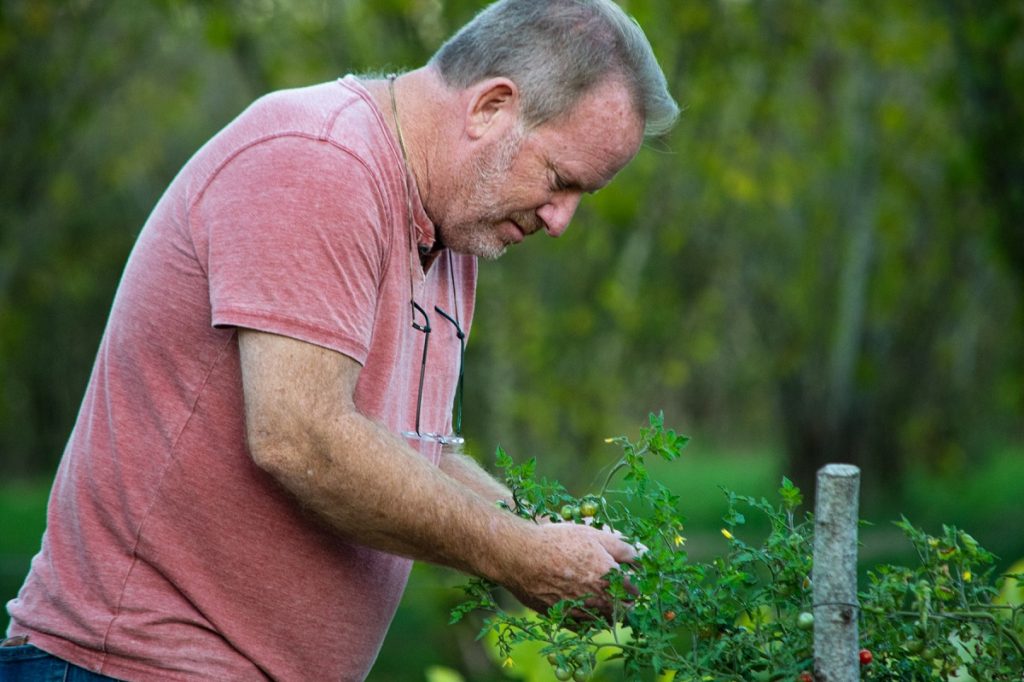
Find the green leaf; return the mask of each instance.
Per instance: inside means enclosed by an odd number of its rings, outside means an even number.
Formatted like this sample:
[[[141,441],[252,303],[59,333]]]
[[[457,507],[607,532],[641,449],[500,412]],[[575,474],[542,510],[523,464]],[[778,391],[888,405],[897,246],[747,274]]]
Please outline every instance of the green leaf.
[[[496,450],[496,464],[499,469],[505,470],[511,468],[514,464],[512,459],[502,447],[498,446]]]
[[[782,482],[782,486],[777,490],[787,510],[793,510],[801,505],[803,501],[803,497],[799,488],[794,485],[790,479],[783,477]]]

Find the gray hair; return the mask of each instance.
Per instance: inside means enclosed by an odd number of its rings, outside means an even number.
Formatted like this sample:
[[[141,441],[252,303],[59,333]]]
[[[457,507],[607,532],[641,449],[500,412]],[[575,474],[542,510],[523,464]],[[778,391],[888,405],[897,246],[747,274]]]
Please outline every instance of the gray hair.
[[[507,77],[519,87],[523,125],[527,128],[535,127],[571,110],[584,94],[607,79],[618,77],[631,89],[634,105],[644,121],[646,136],[660,135],[671,128],[679,114],[679,107],[668,92],[666,79],[640,26],[611,0],[499,0],[482,11],[443,45],[429,61],[450,88],[465,88],[490,77]]]

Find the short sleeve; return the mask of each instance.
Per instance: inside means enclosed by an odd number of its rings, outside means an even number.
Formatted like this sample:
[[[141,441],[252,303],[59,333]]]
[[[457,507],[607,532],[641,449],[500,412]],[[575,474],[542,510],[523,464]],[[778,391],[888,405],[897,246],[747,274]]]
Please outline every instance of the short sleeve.
[[[327,141],[290,134],[262,141],[243,149],[215,173],[190,210],[190,224],[198,256],[208,274],[213,326],[245,327],[283,335],[337,350],[364,364],[368,352],[380,285],[390,244],[390,214],[369,168],[356,156]]]

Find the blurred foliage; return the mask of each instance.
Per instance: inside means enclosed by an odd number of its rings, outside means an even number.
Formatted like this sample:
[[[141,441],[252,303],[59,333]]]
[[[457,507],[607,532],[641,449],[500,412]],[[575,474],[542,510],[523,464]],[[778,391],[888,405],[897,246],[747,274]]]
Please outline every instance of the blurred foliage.
[[[556,476],[570,484],[579,477],[577,455],[608,434],[626,432],[652,409],[664,410],[667,419],[709,439],[780,446],[788,455],[785,471],[807,490],[817,465],[846,460],[863,466],[866,496],[899,493],[911,469],[961,476],[989,452],[1024,438],[1024,127],[1024,4],[1004,1],[623,0],[647,31],[685,113],[672,135],[650,143],[609,189],[584,202],[574,228],[556,243],[537,237],[481,269],[479,308],[467,358],[467,430],[472,450],[488,459],[495,445],[547,458]],[[326,80],[348,73],[417,67],[484,3],[474,0],[0,0],[0,132],[0,464],[5,476],[52,472],[74,420],[122,265],[149,210],[189,155],[256,97],[270,90]]]

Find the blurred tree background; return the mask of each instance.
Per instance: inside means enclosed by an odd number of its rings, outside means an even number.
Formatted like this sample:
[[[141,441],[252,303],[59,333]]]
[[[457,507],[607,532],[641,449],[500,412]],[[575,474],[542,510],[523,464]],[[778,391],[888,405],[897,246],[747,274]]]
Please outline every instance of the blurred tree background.
[[[684,112],[673,134],[651,142],[609,188],[584,202],[571,230],[556,242],[537,236],[481,270],[477,317],[467,355],[466,429],[471,450],[488,464],[497,443],[517,457],[540,456],[543,470],[573,486],[587,485],[603,462],[594,444],[611,435],[634,432],[649,411],[664,410],[667,423],[696,437],[695,458],[754,450],[808,490],[820,464],[843,460],[863,467],[865,508],[886,515],[914,502],[953,503],[974,479],[982,497],[1005,479],[1024,451],[1024,6],[1008,0],[895,0],[622,0],[647,32]],[[123,263],[148,212],[183,163],[207,139],[265,91],[329,80],[346,73],[415,68],[485,3],[472,0],[0,0],[0,482],[49,479],[74,420]],[[1024,554],[1018,497],[1016,509],[999,508],[972,519],[996,532],[997,549]],[[406,617],[409,630],[442,626],[418,613]],[[716,483],[732,486],[725,467]]]

